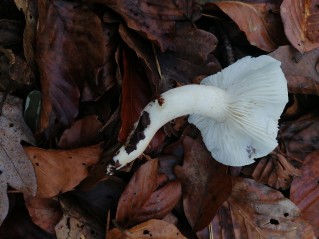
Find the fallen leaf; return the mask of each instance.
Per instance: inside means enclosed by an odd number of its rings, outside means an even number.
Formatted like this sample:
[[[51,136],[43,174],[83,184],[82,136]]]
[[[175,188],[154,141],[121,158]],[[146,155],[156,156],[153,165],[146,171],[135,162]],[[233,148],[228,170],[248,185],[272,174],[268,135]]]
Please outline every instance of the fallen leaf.
[[[312,152],[305,158],[302,169],[302,173],[300,177],[296,177],[293,181],[290,190],[290,200],[296,204],[299,208],[304,218],[311,224],[317,239],[319,236],[319,182],[319,150]]]
[[[216,6],[233,20],[238,26],[240,30],[244,32],[250,44],[268,52],[275,50],[279,45],[286,41],[282,30],[283,28],[281,20],[279,16],[272,13],[279,9],[279,4],[261,3],[246,3],[238,1],[224,1],[220,2],[211,3]]]
[[[108,232],[105,239],[125,239],[129,238],[140,239],[148,238],[159,239],[186,239],[178,229],[173,225],[162,220],[153,219],[140,224],[135,226],[127,230],[121,231],[120,229],[116,228],[115,228]]]
[[[99,137],[99,133],[103,126],[96,115],[90,115],[78,120],[71,124],[70,128],[66,129],[62,134],[58,144],[58,147],[63,149],[67,149],[83,147],[95,144],[96,144],[102,139]]]
[[[213,218],[218,209],[227,198],[231,191],[231,179],[229,175],[227,175],[227,166],[221,164],[214,160],[209,152],[206,148],[201,138],[193,139],[187,136],[183,139],[184,151],[184,161],[183,166],[176,166],[175,171],[177,178],[182,182],[183,200],[183,206],[187,219],[194,231],[199,231],[208,225]]]
[[[133,51],[124,47],[123,52],[122,88],[121,105],[121,128],[119,133],[118,138],[120,142],[124,143],[132,130],[135,123],[138,119],[144,107],[148,104],[151,99],[152,95],[150,86],[146,75],[143,68],[139,62],[137,57]]]
[[[89,239],[104,239],[105,235],[105,227],[98,222],[95,218],[87,214],[87,212],[83,210],[83,208],[76,203],[76,201],[65,198],[61,198],[60,200],[64,213],[62,218],[55,228],[56,234],[57,239],[75,239],[73,238],[82,239],[82,238]]]
[[[319,47],[319,42],[318,23],[319,17],[318,0],[284,0],[281,5],[280,12],[284,26],[285,33],[287,37],[290,42],[296,49],[302,53],[312,50]]]
[[[166,0],[159,2],[155,0],[138,1],[120,0],[90,0],[90,2],[95,2],[103,4],[115,11],[123,18],[128,27],[147,36],[148,39],[158,44],[162,51],[175,48],[176,46],[173,41],[174,35],[175,34],[174,29],[176,21],[195,20],[199,17],[199,8],[195,1],[181,0],[174,1]]]
[[[300,211],[296,205],[282,195],[280,192],[258,183],[250,179],[238,178],[234,178],[232,192],[229,198],[218,211],[218,213],[212,222],[214,238],[279,238],[288,238],[313,239],[314,235],[310,225],[302,219]]]
[[[159,177],[157,173],[158,165],[158,159],[153,159],[142,165],[135,173],[126,187],[119,200],[116,216],[116,222],[122,227],[126,228],[150,219],[161,219],[171,211],[180,199],[181,193],[181,187],[179,182],[175,181],[169,182],[160,187],[159,188],[158,181]]]
[[[52,234],[56,234],[54,229],[55,225],[59,222],[62,216],[62,212],[59,205],[58,201],[50,198],[41,198],[25,195],[24,198],[26,206],[30,216],[31,216],[33,222],[38,226],[44,230]]]
[[[274,151],[268,156],[262,158],[252,165],[246,166],[242,169],[241,173],[247,176],[251,177],[257,182],[269,185],[269,186],[279,190],[285,190],[289,188],[291,183],[295,177],[300,175],[300,171],[294,167],[286,157],[282,154]]]
[[[294,121],[283,122],[280,126],[281,130],[282,144],[282,148],[292,164],[295,168],[300,168],[304,160],[308,154],[314,151],[319,149],[319,140],[318,142],[319,134],[318,130],[319,126],[319,117],[316,115],[308,114]]]
[[[8,95],[4,103],[0,117],[0,136],[1,134],[0,143],[0,226],[8,212],[8,202],[7,193],[6,193],[8,185],[27,194],[33,195],[36,193],[37,183],[33,167],[21,144],[21,140],[33,144],[35,141],[31,132],[25,123],[22,116],[22,102],[19,98]],[[3,99],[4,95],[0,91],[0,99]]]
[[[89,167],[97,163],[100,157],[102,150],[100,144],[92,146],[74,149],[66,150],[43,149],[35,147],[25,147],[24,149],[32,162],[33,166],[34,166],[38,184],[37,197],[44,198],[49,198],[72,189],[80,183],[84,178],[88,176],[88,171]]]
[[[102,225],[107,225],[107,216],[109,211],[112,219],[114,218],[116,211],[117,203],[126,185],[126,183],[122,179],[112,176],[106,180],[99,183],[90,189],[85,191],[81,190],[75,190],[68,193],[63,197],[67,197],[71,196],[70,199],[75,200],[78,204],[85,211],[90,215],[98,220]]]
[[[42,105],[40,127],[40,132],[43,132],[47,139],[51,138],[60,132],[60,130],[71,125],[78,113],[79,101],[84,101],[95,100],[103,94],[110,86],[109,78],[115,70],[112,66],[111,72],[103,72],[109,67],[102,67],[106,64],[109,64],[109,54],[114,53],[115,49],[109,49],[110,44],[108,34],[113,35],[111,30],[107,31],[103,27],[101,20],[88,6],[79,3],[60,0],[56,1],[48,1],[42,0],[38,2],[39,16],[36,43],[37,63],[39,67],[42,92]]]
[[[302,54],[292,47],[290,46],[282,46],[278,48],[278,49],[271,53],[269,55],[282,62],[281,67],[286,77],[288,85],[288,89],[290,93],[303,94],[308,94],[319,95],[319,76],[318,71],[316,67],[318,63],[319,53],[319,49],[315,49],[306,53]]]

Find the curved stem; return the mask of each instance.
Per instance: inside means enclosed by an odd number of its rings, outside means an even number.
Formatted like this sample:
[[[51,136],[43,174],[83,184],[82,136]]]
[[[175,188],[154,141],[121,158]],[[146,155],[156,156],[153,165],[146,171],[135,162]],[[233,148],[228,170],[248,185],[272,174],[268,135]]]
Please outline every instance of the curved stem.
[[[194,85],[188,85],[172,89],[164,93],[156,100],[149,103],[142,112],[140,117],[126,143],[122,146],[114,157],[113,161],[107,170],[109,175],[114,169],[119,169],[132,161],[143,153],[157,131],[166,123],[180,116],[191,114],[195,114],[207,116],[216,120],[217,121],[224,121],[226,117],[226,113],[228,109],[228,99],[225,91],[214,86]]]

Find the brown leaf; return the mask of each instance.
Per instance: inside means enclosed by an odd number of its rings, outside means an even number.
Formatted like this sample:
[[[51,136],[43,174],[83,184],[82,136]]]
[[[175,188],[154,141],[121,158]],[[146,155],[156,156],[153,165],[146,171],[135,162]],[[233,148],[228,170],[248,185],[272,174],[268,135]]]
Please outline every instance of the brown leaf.
[[[214,160],[202,141],[202,139],[195,140],[187,136],[183,140],[184,149],[185,153],[183,166],[176,166],[175,171],[177,178],[182,182],[183,194],[183,203],[185,214],[194,231],[199,231],[208,225],[221,205],[227,198],[231,191],[231,178],[227,174],[227,166],[221,164]]]
[[[116,220],[119,225],[125,228],[144,221],[155,218],[158,219],[162,218],[171,211],[179,200],[181,195],[181,187],[179,182],[175,181],[166,183],[163,187],[159,187],[158,182],[159,176],[157,175],[158,163],[157,158],[149,161],[140,167],[133,176],[121,196],[119,202],[116,216]]]
[[[270,54],[269,55],[282,62],[281,67],[287,79],[288,85],[288,89],[290,93],[305,94],[310,94],[319,95],[319,76],[318,71],[316,67],[318,63],[319,53],[319,49],[315,49],[309,52],[302,54],[290,46],[282,46],[275,51]]]
[[[78,113],[78,105],[80,100],[85,101],[94,100],[101,96],[112,85],[108,79],[113,77],[116,68],[110,63],[110,55],[116,50],[111,47],[112,35],[112,27],[104,29],[99,18],[89,7],[79,3],[59,0],[57,1],[48,1],[42,0],[38,2],[39,15],[37,35],[37,63],[39,67],[42,92],[42,106],[41,115],[40,132],[44,131],[46,137],[50,138],[59,132],[59,129],[67,127],[72,123]],[[105,66],[105,64],[111,64],[111,66]]]
[[[319,116],[309,114],[302,117],[297,120],[289,122],[282,123],[281,126],[282,147],[294,166],[297,168],[301,167],[302,163],[307,155],[315,150],[319,150],[319,140],[318,142],[319,134],[318,130],[319,126]]]
[[[284,190],[288,189],[294,177],[300,175],[300,171],[294,167],[286,157],[280,153],[272,152],[269,156],[261,158],[259,161],[251,165],[245,167],[242,171],[245,175],[252,177],[255,181],[260,183],[267,184],[272,187],[279,190]]]
[[[102,150],[100,145],[91,146],[82,148],[67,150],[48,150],[35,147],[24,147],[25,150],[33,164],[37,178],[38,186],[37,197],[49,198],[72,189],[80,183],[88,174],[88,168],[93,165],[96,164],[100,157]]]
[[[299,208],[304,218],[311,224],[317,238],[319,237],[319,186],[318,188],[319,180],[319,151],[314,151],[308,155],[304,161],[302,169],[302,175],[299,177],[297,177],[293,180],[290,191],[290,200],[296,204]]]
[[[104,4],[119,14],[124,20],[128,26],[130,28],[142,33],[142,35],[146,35],[148,39],[157,43],[163,52],[167,49],[172,49],[176,46],[173,41],[175,22],[185,20],[196,20],[198,17],[198,6],[195,1],[181,0],[174,1],[170,0],[164,0],[160,2],[153,0],[140,1],[116,0],[89,0],[92,2],[96,2]]]
[[[319,42],[318,23],[319,17],[318,0],[284,0],[281,5],[280,10],[281,15],[284,26],[285,33],[287,37],[290,42],[296,49],[302,53],[312,50],[319,47]]]
[[[44,230],[52,234],[55,234],[54,226],[58,223],[62,216],[62,212],[59,205],[58,201],[51,199],[47,199],[29,196],[24,195],[24,198],[26,206],[31,217],[33,222],[38,226]]]
[[[154,239],[186,239],[177,228],[173,225],[162,220],[153,219],[140,224],[135,226],[127,230],[122,231],[117,228],[115,228],[108,232],[105,239],[125,239],[129,238],[134,239],[139,239],[150,238],[150,237]]]
[[[103,125],[102,124],[98,119],[99,118],[95,115],[90,115],[76,121],[67,129],[63,132],[59,141],[58,146],[60,148],[66,149],[82,147],[92,145],[98,143],[99,139],[99,133]]]
[[[234,178],[233,183],[232,194],[219,210],[217,215],[212,222],[213,228],[213,234],[214,238],[223,238],[227,239],[238,238],[288,238],[313,239],[314,235],[310,225],[301,218],[301,214],[297,206],[283,196],[280,192],[258,183],[250,179],[238,178]]]
[[[160,93],[172,88],[175,83],[177,82],[181,84],[188,84],[192,83],[192,80],[199,75],[209,75],[218,72],[221,68],[218,62],[211,53],[214,51],[217,43],[216,37],[211,33],[198,29],[194,28],[189,24],[184,23],[176,25],[176,35],[174,39],[177,47],[176,47],[175,51],[167,51],[163,53],[159,51],[156,47],[153,48],[151,44],[121,24],[119,31],[122,38],[136,53],[144,62],[149,71],[149,76],[156,88],[156,93]]]
[[[272,13],[279,10],[279,4],[259,3],[245,3],[237,1],[224,1],[220,2],[212,3],[232,19],[245,34],[250,44],[255,46],[265,51],[269,52],[275,50],[278,46],[278,44],[281,44],[286,41],[284,35],[280,29],[283,29],[282,23],[280,17]]]
[[[6,216],[8,211],[8,200],[6,192],[8,184],[9,185],[25,193],[34,195],[36,193],[37,183],[33,167],[21,144],[21,141],[32,143],[35,141],[31,132],[25,123],[22,116],[22,101],[18,98],[9,95],[4,103],[0,117],[0,136],[1,134],[0,143],[0,226]],[[0,91],[0,99],[3,99],[3,95]]]
[[[132,130],[135,122],[137,121],[144,107],[148,104],[151,99],[152,94],[151,89],[146,76],[143,69],[139,63],[137,57],[133,51],[129,49],[123,48],[123,65],[122,82],[121,119],[122,123],[118,138],[120,142],[124,143]]]
[[[104,239],[105,231],[105,227],[94,217],[88,214],[84,209],[84,208],[79,205],[76,200],[71,200],[67,198],[61,198],[60,202],[64,212],[64,214],[62,218],[55,228],[57,238],[70,239],[78,238],[81,239],[83,238],[88,239]]]

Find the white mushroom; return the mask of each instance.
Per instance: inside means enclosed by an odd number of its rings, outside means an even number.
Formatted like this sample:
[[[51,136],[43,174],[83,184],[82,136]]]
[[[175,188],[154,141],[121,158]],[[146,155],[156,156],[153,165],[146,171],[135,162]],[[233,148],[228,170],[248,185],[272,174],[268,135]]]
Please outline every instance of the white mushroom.
[[[160,98],[148,104],[144,109],[140,117],[126,143],[121,147],[108,166],[107,170],[108,174],[126,165],[142,154],[159,128],[174,118],[190,114],[188,121],[196,126],[201,132],[205,145],[215,159],[224,164],[232,166],[243,166],[253,163],[254,159],[267,155],[278,145],[276,139],[278,128],[278,120],[288,100],[287,82],[280,66],[280,62],[269,56],[264,55],[256,58],[246,57],[229,66],[218,73],[202,80],[201,85],[187,85],[172,89],[162,94]]]

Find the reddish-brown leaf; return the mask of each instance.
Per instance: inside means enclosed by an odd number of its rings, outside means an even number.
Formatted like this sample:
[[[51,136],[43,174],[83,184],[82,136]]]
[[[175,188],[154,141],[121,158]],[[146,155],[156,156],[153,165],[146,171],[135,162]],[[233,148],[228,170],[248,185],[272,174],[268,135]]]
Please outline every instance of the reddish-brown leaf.
[[[314,234],[310,225],[301,218],[301,214],[297,206],[283,196],[280,192],[258,183],[250,179],[238,178],[234,178],[232,192],[229,198],[219,210],[212,223],[213,229],[213,234],[214,238],[223,239],[256,238],[289,238],[310,239],[314,239]]]
[[[290,193],[290,200],[294,202],[298,206],[301,211],[304,218],[311,224],[317,238],[319,237],[319,151],[314,151],[307,156],[303,164],[302,171],[302,175],[294,179],[291,186]]]
[[[80,183],[84,178],[88,176],[88,168],[93,165],[99,160],[102,149],[100,145],[96,145],[83,148],[68,150],[48,150],[35,147],[26,147],[24,148],[34,166],[38,184],[37,197],[49,198],[72,189]]]
[[[92,145],[98,143],[99,139],[99,134],[100,130],[103,126],[96,115],[90,115],[74,122],[69,128],[64,131],[59,141],[58,146],[60,148],[66,149],[69,148],[75,148],[87,146]]]
[[[24,195],[24,198],[26,206],[31,217],[33,222],[38,226],[44,230],[52,234],[55,234],[54,226],[58,223],[62,216],[62,212],[59,204],[57,200],[51,199],[41,198]]]
[[[221,2],[212,3],[230,17],[246,35],[247,38],[250,43],[251,44],[265,51],[269,52],[275,50],[278,46],[278,44],[282,44],[286,40],[282,30],[283,28],[281,20],[279,16],[272,13],[279,10],[279,4],[261,3],[245,3],[237,1],[221,1]]]
[[[268,156],[261,159],[257,162],[242,169],[242,173],[253,178],[255,181],[266,184],[270,186],[279,190],[284,190],[288,189],[294,177],[300,175],[300,171],[294,167],[291,163],[289,159],[288,159],[283,155],[274,151]]]
[[[113,229],[106,234],[106,238],[104,239],[125,239],[129,238],[140,239],[150,238],[157,239],[186,239],[178,229],[173,225],[169,223],[162,220],[159,220],[154,219],[150,220],[135,226],[127,230],[121,231],[120,229],[116,228]]]
[[[148,39],[158,44],[163,52],[167,49],[176,48],[173,40],[175,32],[175,22],[183,20],[195,20],[198,18],[199,8],[195,1],[183,0],[171,1],[173,0],[164,0],[160,2],[155,0],[138,1],[120,0],[89,0],[92,2],[96,2],[104,4],[122,16],[128,27],[142,33],[142,35],[146,35]]]
[[[103,28],[101,21],[97,15],[87,6],[79,3],[60,0],[55,1],[38,0],[39,17],[37,31],[37,63],[39,67],[42,92],[42,104],[40,128],[40,132],[44,131],[46,137],[49,138],[60,132],[57,129],[68,127],[73,121],[78,113],[78,105],[80,101],[95,100],[105,92],[110,86],[110,80],[107,79],[112,76],[116,67],[108,67],[104,64],[110,64],[109,54],[113,54],[115,49],[109,48],[111,39],[106,35],[112,36],[112,27],[107,29]]]
[[[289,122],[283,123],[281,125],[281,130],[282,144],[283,144],[281,148],[285,150],[285,152],[292,163],[296,168],[300,168],[306,156],[313,151],[319,149],[319,130],[318,132],[319,124],[319,116],[310,114],[302,117],[297,120]]]
[[[214,160],[209,152],[200,138],[196,140],[186,136],[183,141],[184,149],[185,153],[183,166],[175,166],[175,172],[177,177],[182,182],[183,194],[183,203],[185,214],[194,231],[199,231],[208,225],[214,216],[218,209],[227,198],[231,191],[231,179],[229,175],[227,175],[227,166],[221,164]]]
[[[158,163],[157,158],[149,161],[140,167],[133,176],[121,196],[118,206],[116,217],[117,223],[123,227],[126,228],[135,224],[151,219],[160,219],[162,218],[171,211],[179,200],[181,195],[181,187],[179,182],[175,181],[167,183],[159,187],[158,181],[161,177],[157,175]]]
[[[318,0],[284,0],[281,5],[280,10],[281,15],[284,26],[285,33],[287,37],[290,42],[296,49],[302,53],[312,50],[319,47],[319,34],[318,27],[319,15]]]
[[[151,99],[152,95],[151,89],[141,64],[139,64],[138,59],[134,52],[132,50],[123,48],[123,61],[122,84],[121,109],[121,119],[122,123],[119,135],[118,137],[120,142],[125,142],[130,133],[133,128],[134,124],[138,119],[143,109],[148,103]]]
[[[269,55],[277,59],[282,63],[281,67],[287,79],[288,85],[288,89],[290,93],[305,94],[310,94],[319,95],[319,71],[315,68],[318,64],[319,54],[319,49],[315,49],[309,52],[302,54],[290,46],[282,46],[275,51],[270,54]]]

